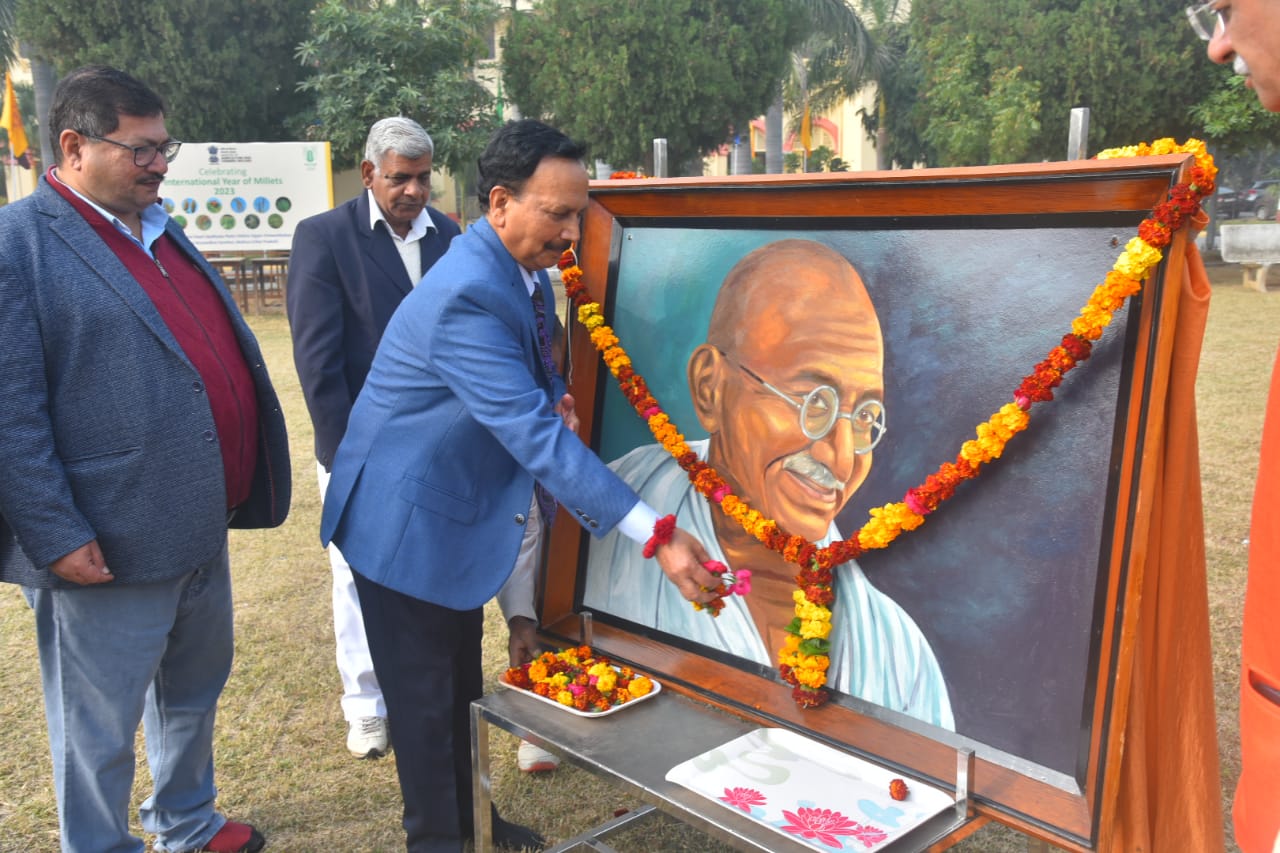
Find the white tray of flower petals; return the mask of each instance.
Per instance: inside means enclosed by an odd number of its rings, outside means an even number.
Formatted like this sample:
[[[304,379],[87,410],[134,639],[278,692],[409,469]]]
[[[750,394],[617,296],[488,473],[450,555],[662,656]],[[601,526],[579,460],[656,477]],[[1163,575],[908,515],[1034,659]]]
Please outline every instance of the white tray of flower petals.
[[[724,806],[734,809],[788,837],[823,851],[876,851],[956,803],[953,795],[914,780],[908,785],[889,770],[784,729],[760,728],[671,768],[666,778]]]

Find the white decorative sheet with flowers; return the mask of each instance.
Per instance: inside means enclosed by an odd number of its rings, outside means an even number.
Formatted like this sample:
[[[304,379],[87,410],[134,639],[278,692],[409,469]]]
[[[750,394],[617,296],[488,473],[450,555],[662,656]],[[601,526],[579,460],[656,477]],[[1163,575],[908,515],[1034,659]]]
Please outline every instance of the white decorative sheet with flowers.
[[[896,800],[890,793],[891,783],[901,779],[885,768],[831,748],[784,729],[760,728],[672,768],[665,777],[722,805],[737,810],[780,833],[822,851],[875,851],[956,803],[953,795],[914,780],[907,783],[906,799]]]

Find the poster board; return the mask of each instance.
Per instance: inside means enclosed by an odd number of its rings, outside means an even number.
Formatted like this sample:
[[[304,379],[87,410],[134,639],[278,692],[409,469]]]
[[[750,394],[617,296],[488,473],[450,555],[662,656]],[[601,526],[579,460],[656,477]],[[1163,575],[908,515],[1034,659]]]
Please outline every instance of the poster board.
[[[907,613],[938,661],[953,719],[951,726],[845,694],[819,710],[798,711],[772,665],[747,658],[739,647],[723,648],[590,603],[592,549],[600,547],[565,516],[554,525],[540,618],[548,633],[576,641],[585,609],[593,614],[594,644],[709,702],[841,746],[947,787],[955,782],[955,749],[969,747],[978,755],[973,785],[980,813],[1073,849],[1093,848],[1108,786],[1115,783],[1143,552],[1165,389],[1184,237],[1179,234],[1141,293],[1116,315],[1089,359],[1068,376],[1052,402],[1035,406],[1029,430],[917,530],[857,561],[865,581]],[[666,411],[690,440],[703,439],[691,399],[689,358],[706,339],[711,309],[723,278],[751,250],[784,239],[814,240],[842,254],[861,275],[883,331],[883,401],[889,426],[866,475],[834,519],[839,531],[857,530],[871,507],[893,502],[951,458],[1060,339],[1139,224],[1189,166],[1190,158],[1178,155],[1132,160],[858,174],[595,182],[580,248],[585,283]],[[591,444],[609,462],[651,437],[625,404],[580,327],[571,330],[571,389]],[[781,299],[796,283],[781,277],[776,284]]]
[[[333,194],[329,142],[220,143],[216,142],[184,142],[176,159],[170,165],[161,189],[161,203],[202,253],[248,253],[289,252],[298,221],[333,208]]]

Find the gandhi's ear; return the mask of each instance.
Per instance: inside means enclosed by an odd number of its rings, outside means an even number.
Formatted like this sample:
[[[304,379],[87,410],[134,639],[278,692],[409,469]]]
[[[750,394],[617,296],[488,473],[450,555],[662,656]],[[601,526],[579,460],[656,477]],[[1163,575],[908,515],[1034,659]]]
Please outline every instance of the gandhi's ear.
[[[692,402],[701,425],[708,434],[716,434],[719,430],[719,419],[721,414],[723,373],[725,362],[722,353],[713,345],[704,343],[693,352],[688,363],[688,380]]]

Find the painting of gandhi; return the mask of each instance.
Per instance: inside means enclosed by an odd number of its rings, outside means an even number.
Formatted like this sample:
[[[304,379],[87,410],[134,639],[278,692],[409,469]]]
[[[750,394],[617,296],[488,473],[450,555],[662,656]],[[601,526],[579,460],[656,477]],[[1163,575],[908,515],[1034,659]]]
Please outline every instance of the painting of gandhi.
[[[688,358],[687,378],[694,411],[708,437],[689,446],[719,471],[737,495],[788,530],[822,546],[842,537],[834,519],[866,478],[890,417],[884,408],[884,344],[878,316],[859,274],[844,256],[819,242],[787,238],[764,245],[743,257],[722,280],[703,343]],[[582,605],[761,664],[773,666],[792,617],[796,567],[764,547],[696,491],[679,465],[657,444],[647,444],[614,461],[611,466],[652,505],[676,508],[677,522],[705,542],[712,557],[735,569],[751,569],[753,590],[747,597],[731,596],[718,618],[693,610],[661,573],[646,568],[640,549],[624,537],[608,536],[590,548]],[[836,567],[829,687],[950,730],[954,721],[946,683],[930,645],[913,620],[897,603],[871,585],[856,561]]]

